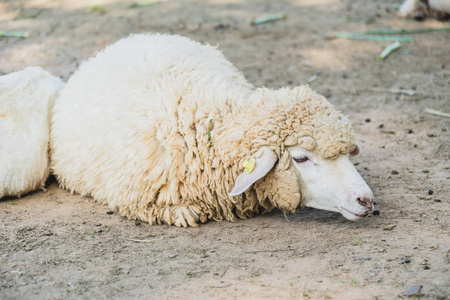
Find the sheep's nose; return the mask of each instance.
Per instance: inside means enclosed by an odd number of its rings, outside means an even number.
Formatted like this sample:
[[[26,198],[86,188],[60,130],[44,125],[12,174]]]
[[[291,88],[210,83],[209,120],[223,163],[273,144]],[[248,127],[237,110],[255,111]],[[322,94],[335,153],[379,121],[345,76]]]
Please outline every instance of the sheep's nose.
[[[366,207],[370,210],[372,210],[373,206],[373,199],[368,197],[362,196],[358,197],[357,196],[357,200],[360,205]]]

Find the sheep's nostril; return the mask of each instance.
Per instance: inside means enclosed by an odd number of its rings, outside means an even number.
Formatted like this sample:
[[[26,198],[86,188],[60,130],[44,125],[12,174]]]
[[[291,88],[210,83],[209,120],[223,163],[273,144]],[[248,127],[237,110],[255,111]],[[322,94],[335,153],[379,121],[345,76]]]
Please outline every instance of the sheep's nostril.
[[[373,201],[373,199],[366,197],[358,197],[357,200],[360,205],[366,207],[370,209],[372,209]]]

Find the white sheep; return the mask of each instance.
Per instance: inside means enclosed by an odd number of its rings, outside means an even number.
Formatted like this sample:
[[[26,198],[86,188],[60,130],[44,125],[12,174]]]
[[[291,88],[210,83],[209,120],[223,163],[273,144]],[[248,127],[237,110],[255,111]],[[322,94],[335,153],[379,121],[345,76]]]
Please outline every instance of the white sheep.
[[[305,206],[340,212],[349,220],[357,220],[366,216],[373,208],[373,194],[349,160],[349,152],[357,152],[353,130],[347,118],[335,110],[329,102],[306,86],[276,90],[264,88],[254,89],[237,69],[216,49],[179,36],[140,34],[123,39],[105,49],[83,64],[67,83],[54,107],[52,120],[51,151],[52,169],[61,187],[86,195],[132,219],[147,221],[151,224],[165,223],[180,226],[197,226],[198,221],[244,218],[276,208],[294,212]]]
[[[406,17],[410,16],[420,8],[420,3],[424,3],[428,11],[428,12],[432,11],[443,14],[450,14],[450,0],[405,0],[398,10],[398,15],[402,17]],[[423,16],[420,12],[419,19],[423,18]]]
[[[61,79],[55,77],[39,67],[29,67],[24,70],[6,75],[0,77],[0,198],[7,196],[18,196],[42,187],[49,174],[49,167],[48,148],[50,124],[49,110],[58,92],[64,85]]]

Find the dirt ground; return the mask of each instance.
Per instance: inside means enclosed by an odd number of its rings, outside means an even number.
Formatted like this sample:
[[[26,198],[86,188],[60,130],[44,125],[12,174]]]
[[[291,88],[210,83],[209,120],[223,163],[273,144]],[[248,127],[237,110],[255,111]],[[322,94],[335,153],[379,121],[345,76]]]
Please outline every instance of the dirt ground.
[[[3,199],[0,204],[0,299],[172,299],[177,297],[193,299],[395,299],[413,285],[422,285],[420,299],[450,299],[450,119],[426,114],[426,107],[450,113],[450,32],[433,32],[411,35],[414,42],[402,44],[402,48],[381,62],[376,57],[389,42],[359,41],[339,39],[329,40],[324,36],[336,32],[354,32],[377,28],[416,28],[449,26],[434,20],[427,20],[421,23],[396,17],[393,2],[386,0],[372,1],[340,0],[224,1],[164,1],[152,6],[129,8],[130,1],[0,0],[0,30],[30,31],[29,38],[0,38],[0,76],[33,65],[39,65],[65,80],[75,71],[80,63],[105,46],[131,33],[154,32],[181,34],[202,42],[220,46],[225,55],[255,85],[275,88],[299,85],[309,81],[312,88],[323,94],[352,120],[363,152],[353,160],[357,168],[373,190],[380,214],[355,223],[345,220],[340,214],[310,209],[288,215],[288,221],[279,211],[236,222],[209,222],[197,228],[185,229],[136,223],[108,210],[91,199],[60,190],[55,182],[49,184],[48,192],[37,192],[19,199]],[[253,18],[280,12],[287,13],[287,19],[254,27],[249,24]],[[386,91],[391,89],[414,90],[413,96]]]

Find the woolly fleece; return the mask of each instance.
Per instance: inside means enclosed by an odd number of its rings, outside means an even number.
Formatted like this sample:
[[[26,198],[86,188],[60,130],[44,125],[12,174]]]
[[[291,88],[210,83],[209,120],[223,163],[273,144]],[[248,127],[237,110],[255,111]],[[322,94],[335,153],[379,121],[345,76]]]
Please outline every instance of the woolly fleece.
[[[0,198],[7,196],[18,196],[42,187],[49,174],[48,146],[50,126],[49,110],[58,92],[64,85],[61,79],[55,77],[39,67],[29,67],[24,70],[6,75],[0,77]]]
[[[83,64],[69,80],[54,108],[51,148],[52,169],[62,187],[81,194],[93,196],[96,201],[105,204],[129,218],[147,221],[151,224],[165,223],[180,226],[197,226],[198,221],[244,218],[276,208],[286,211],[297,211],[301,206],[301,188],[286,147],[298,144],[327,158],[334,158],[355,148],[353,131],[347,118],[335,110],[327,100],[306,86],[276,90],[262,88],[254,89],[243,76],[216,48],[198,43],[181,36],[140,34],[128,37],[108,47]],[[228,195],[233,188],[235,180],[243,170],[242,163],[249,158],[259,156],[264,145],[270,148],[278,155],[279,161],[271,171],[243,194],[233,197]]]

